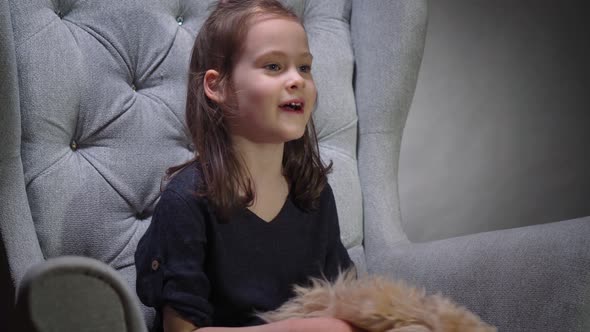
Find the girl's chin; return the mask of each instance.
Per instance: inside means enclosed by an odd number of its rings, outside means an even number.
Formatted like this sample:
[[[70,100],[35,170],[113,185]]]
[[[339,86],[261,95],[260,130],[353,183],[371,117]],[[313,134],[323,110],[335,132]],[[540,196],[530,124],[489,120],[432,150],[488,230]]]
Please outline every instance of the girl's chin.
[[[255,143],[266,144],[277,144],[284,143],[295,140],[300,139],[304,135],[306,128],[304,127],[291,127],[289,128],[284,128],[271,132],[261,135],[260,132],[245,131],[241,132],[234,131],[231,135],[235,137],[240,137],[247,140]]]
[[[305,129],[301,130],[294,131],[285,136],[285,138],[284,142],[292,141],[295,140],[299,139],[304,136],[305,130]]]
[[[302,137],[305,132],[305,128],[286,128],[278,132],[273,135],[269,135],[266,139],[262,139],[268,142],[281,143],[285,143],[291,141],[296,140]]]

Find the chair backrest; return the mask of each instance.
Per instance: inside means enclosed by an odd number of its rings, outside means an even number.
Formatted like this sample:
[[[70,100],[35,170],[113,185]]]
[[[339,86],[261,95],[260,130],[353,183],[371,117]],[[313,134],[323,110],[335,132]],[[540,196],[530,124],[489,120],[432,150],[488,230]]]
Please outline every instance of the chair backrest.
[[[2,196],[11,198],[1,203],[0,230],[8,263],[3,266],[16,284],[31,265],[46,258],[67,255],[80,255],[98,259],[118,270],[133,289],[135,284],[134,253],[138,241],[148,226],[159,194],[160,180],[166,168],[187,160],[194,155],[184,120],[188,62],[194,39],[214,1],[131,0],[127,1],[10,0],[0,3],[3,65],[0,69],[0,86],[3,92],[0,132],[3,143],[0,147]],[[365,270],[363,224],[373,241],[371,245],[378,251],[380,241],[403,241],[397,191],[397,164],[402,129],[413,93],[424,40],[426,1],[285,0],[304,20],[314,58],[314,76],[319,92],[319,103],[314,117],[323,160],[334,160],[334,170],[329,179],[334,190],[339,213],[343,240],[357,266]]]

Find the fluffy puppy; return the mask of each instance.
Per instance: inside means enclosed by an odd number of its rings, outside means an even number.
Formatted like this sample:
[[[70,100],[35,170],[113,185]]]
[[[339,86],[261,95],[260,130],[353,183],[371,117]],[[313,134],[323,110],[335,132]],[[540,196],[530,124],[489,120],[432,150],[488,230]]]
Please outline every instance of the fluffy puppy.
[[[342,272],[334,282],[318,279],[312,279],[308,287],[298,286],[294,287],[295,296],[275,311],[263,313],[257,315],[268,323],[293,318],[306,318],[328,316],[340,319],[369,332],[408,332],[415,331],[425,332],[429,331],[444,332],[463,331],[486,332],[492,332],[497,330],[479,319],[480,318],[466,309],[455,304],[441,295],[426,295],[424,290],[411,287],[400,281],[396,281],[380,276],[372,275],[356,278],[356,273],[354,269]]]

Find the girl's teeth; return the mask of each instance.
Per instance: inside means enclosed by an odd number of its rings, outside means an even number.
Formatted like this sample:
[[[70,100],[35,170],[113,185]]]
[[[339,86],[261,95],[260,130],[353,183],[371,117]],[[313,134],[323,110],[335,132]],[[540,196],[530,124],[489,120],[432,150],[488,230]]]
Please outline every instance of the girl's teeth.
[[[282,106],[280,107],[286,107],[296,111],[300,111],[302,108],[302,104],[300,103],[287,103],[289,104],[285,104]]]

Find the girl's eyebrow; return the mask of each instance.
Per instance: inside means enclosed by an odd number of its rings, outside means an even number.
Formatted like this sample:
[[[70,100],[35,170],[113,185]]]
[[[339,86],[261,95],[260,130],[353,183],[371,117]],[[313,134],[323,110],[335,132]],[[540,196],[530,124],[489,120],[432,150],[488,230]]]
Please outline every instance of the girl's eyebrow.
[[[286,57],[287,55],[286,53],[278,50],[273,50],[271,51],[265,52],[257,56],[256,58],[259,59],[269,56],[277,56]],[[303,52],[298,55],[301,57],[307,57],[311,59],[313,59],[313,55],[309,52]]]

